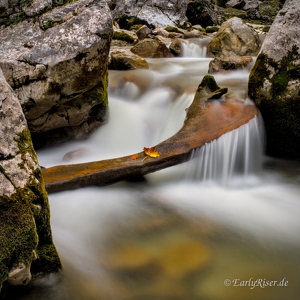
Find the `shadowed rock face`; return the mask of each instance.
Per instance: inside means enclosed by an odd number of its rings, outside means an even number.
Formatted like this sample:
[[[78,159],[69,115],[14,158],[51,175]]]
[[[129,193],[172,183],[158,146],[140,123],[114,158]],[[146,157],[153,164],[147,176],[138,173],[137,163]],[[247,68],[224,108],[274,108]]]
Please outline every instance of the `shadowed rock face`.
[[[300,96],[299,92],[300,88],[300,46],[299,31],[300,9],[298,0],[291,0],[285,2],[283,9],[279,12],[270,29],[265,39],[255,64],[251,71],[249,78],[248,90],[249,96],[253,99],[260,110],[264,119],[266,132],[266,141],[267,151],[269,155],[284,157],[300,158]]]
[[[23,285],[28,284],[31,278],[31,272],[35,273],[42,272],[58,272],[61,266],[55,247],[52,241],[50,225],[50,216],[48,200],[36,155],[33,148],[30,137],[30,133],[27,127],[25,118],[19,102],[10,86],[6,82],[0,69],[0,117],[1,121],[0,132],[0,212],[0,287],[7,278],[7,282],[14,285]]]
[[[189,22],[194,25],[198,24],[204,27],[220,24],[224,21],[223,17],[222,16],[223,12],[215,5],[214,6],[213,1],[207,0],[191,0],[193,1],[188,1],[186,15],[188,19]]]
[[[68,3],[62,6],[48,5],[47,9],[43,6],[26,5],[23,10],[25,20],[15,25],[4,28],[0,32],[0,66],[7,81],[14,90],[21,104],[36,146],[40,146],[46,143],[56,142],[84,136],[104,121],[107,104],[107,67],[110,43],[112,34],[112,22],[109,8],[104,0],[81,0]]]

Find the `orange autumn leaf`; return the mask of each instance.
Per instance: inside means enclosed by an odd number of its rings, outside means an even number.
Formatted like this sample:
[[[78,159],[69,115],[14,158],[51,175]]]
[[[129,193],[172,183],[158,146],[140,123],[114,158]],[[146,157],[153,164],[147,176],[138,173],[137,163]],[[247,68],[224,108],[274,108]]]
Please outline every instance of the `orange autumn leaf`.
[[[137,159],[139,155],[137,154],[132,154],[130,157],[130,159],[135,160]]]
[[[155,158],[160,156],[160,152],[157,151],[155,145],[154,147],[148,148],[144,147],[144,150],[143,148],[145,155],[146,155],[150,157]]]

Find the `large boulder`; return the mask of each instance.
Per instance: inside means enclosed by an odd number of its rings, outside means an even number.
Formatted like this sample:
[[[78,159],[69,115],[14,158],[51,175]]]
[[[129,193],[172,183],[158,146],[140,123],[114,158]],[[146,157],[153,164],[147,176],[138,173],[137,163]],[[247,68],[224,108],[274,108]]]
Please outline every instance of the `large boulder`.
[[[0,290],[4,280],[13,285],[24,285],[29,283],[31,278],[31,272],[35,273],[46,272],[58,272],[61,267],[60,261],[52,239],[50,225],[50,216],[48,198],[45,189],[40,167],[32,145],[30,135],[20,103],[13,91],[6,81],[0,69],[0,158],[0,185],[1,185],[0,196]]]
[[[169,1],[159,0],[125,0],[121,1],[116,1],[116,4],[112,12],[114,19],[122,17],[134,17],[145,21],[154,27],[164,27],[170,25],[174,26],[185,22],[186,18],[185,16],[187,5],[188,0],[173,0]],[[143,25],[148,25],[144,23]]]
[[[267,153],[271,155],[287,157],[300,158],[300,56],[300,41],[299,37],[300,15],[300,9],[298,0],[290,0],[285,3],[283,8],[278,14],[273,23],[263,43],[262,48],[252,69],[249,78],[249,96],[253,99],[260,110],[265,122],[266,134]]]
[[[0,66],[7,81],[14,90],[21,104],[36,146],[78,137],[83,137],[104,121],[107,104],[107,69],[109,50],[112,33],[112,23],[110,11],[104,0],[80,0],[75,2],[65,1],[60,2],[36,0],[14,6],[22,12],[22,17],[16,25],[7,26],[0,31]]]
[[[254,29],[244,23],[242,19],[234,17],[223,23],[217,33],[211,41],[207,46],[207,57],[245,56],[256,56],[260,49],[261,45],[261,41],[258,35],[254,30]]]

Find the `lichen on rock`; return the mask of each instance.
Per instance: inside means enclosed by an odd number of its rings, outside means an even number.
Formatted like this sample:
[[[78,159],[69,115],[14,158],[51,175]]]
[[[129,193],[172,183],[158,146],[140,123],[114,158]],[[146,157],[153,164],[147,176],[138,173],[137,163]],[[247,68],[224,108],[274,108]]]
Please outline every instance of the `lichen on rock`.
[[[30,134],[19,102],[13,91],[6,81],[0,69],[0,115],[1,119],[0,136],[0,182],[1,186],[0,199],[0,287],[6,279],[10,284],[28,284],[31,278],[31,272],[35,273],[44,272],[58,272],[61,267],[61,263],[52,240],[50,224],[50,215],[48,199],[40,169],[36,155],[32,145]],[[47,253],[42,251],[45,247],[53,249]],[[38,211],[34,208],[38,206]]]

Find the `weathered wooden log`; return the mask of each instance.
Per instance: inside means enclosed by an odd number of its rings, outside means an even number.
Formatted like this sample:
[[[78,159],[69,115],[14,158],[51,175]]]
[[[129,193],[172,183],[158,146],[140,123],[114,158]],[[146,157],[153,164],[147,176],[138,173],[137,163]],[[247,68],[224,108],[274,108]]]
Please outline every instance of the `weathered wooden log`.
[[[133,157],[132,155],[100,161],[69,165],[61,165],[43,169],[43,175],[48,193],[79,188],[81,187],[94,185],[101,186],[112,184],[120,181],[137,177],[185,162],[191,157],[192,151],[217,138],[223,134],[239,127],[247,123],[257,115],[258,111],[254,105],[247,105],[242,102],[234,100],[213,100],[218,99],[227,92],[227,88],[221,89],[216,83],[213,76],[208,75],[204,77],[197,90],[193,101],[187,111],[187,115],[182,128],[173,136],[157,145],[156,149],[161,155],[155,158],[149,157],[143,152],[138,153]]]

